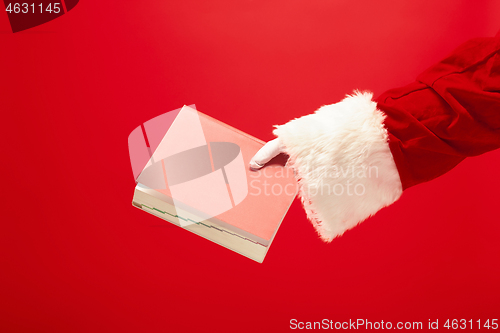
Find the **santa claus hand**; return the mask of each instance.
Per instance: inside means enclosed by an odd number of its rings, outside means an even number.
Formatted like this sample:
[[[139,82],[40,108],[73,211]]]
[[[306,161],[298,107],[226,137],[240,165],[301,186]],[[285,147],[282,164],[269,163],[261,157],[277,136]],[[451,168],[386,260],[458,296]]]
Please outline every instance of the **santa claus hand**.
[[[279,139],[277,138],[268,142],[254,155],[249,164],[251,169],[257,170],[261,168],[269,161],[274,157],[281,153],[281,149]]]

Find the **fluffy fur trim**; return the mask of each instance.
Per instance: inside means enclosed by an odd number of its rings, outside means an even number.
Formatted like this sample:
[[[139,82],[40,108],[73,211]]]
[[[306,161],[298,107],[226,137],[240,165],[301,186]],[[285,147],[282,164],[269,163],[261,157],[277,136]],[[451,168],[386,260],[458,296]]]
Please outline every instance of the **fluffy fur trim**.
[[[290,155],[289,164],[296,170],[299,186],[299,195],[308,216],[322,240],[328,242],[352,228],[384,207],[396,201],[402,195],[402,186],[396,166],[388,144],[388,135],[383,123],[386,116],[377,109],[376,103],[372,101],[372,94],[367,92],[361,93],[356,91],[353,95],[349,95],[339,103],[324,106],[312,114],[295,119],[281,126],[275,126],[274,134],[280,139],[282,150]]]

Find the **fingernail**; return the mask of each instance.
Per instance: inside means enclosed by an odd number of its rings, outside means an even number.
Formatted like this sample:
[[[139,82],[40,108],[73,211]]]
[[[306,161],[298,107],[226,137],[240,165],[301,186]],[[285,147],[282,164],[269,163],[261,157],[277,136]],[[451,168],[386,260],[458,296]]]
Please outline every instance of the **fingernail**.
[[[252,160],[249,164],[250,168],[256,170],[260,169],[262,167],[253,161]]]

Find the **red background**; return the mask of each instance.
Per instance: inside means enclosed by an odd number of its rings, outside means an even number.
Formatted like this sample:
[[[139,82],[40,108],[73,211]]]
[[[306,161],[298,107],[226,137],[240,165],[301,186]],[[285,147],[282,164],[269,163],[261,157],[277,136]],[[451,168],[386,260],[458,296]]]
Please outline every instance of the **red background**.
[[[2,118],[2,219],[0,235],[0,329],[7,332],[190,331],[273,332],[288,331],[290,318],[307,321],[326,319],[337,321],[361,318],[377,321],[413,321],[500,318],[500,227],[498,215],[500,151],[467,160],[441,178],[407,190],[399,201],[330,244],[320,242],[297,200],[288,213],[264,263],[261,265],[174,226],[158,228],[149,226],[155,218],[130,206],[134,184],[128,153],[127,136],[137,125],[165,112],[194,102],[199,110],[262,139],[272,139],[272,126],[311,112],[322,105],[336,102],[354,89],[371,89],[377,96],[387,89],[404,85],[467,39],[494,35],[500,28],[500,3],[496,1],[379,1],[315,0],[105,1],[85,0],[63,17],[24,32],[12,34],[5,12],[0,13],[0,107]]]

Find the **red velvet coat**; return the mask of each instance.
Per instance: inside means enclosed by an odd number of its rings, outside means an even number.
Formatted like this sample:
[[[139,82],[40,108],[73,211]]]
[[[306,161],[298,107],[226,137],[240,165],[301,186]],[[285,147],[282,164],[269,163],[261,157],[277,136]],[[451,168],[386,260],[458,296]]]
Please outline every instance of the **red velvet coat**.
[[[447,172],[467,157],[475,156],[500,147],[500,31],[495,38],[479,38],[471,40],[460,46],[448,57],[418,76],[416,82],[401,88],[389,90],[381,95],[377,100],[377,107],[386,114],[385,125],[389,132],[389,145],[400,175],[403,189],[435,178]]]

